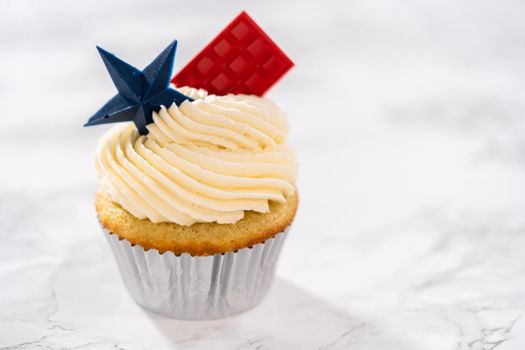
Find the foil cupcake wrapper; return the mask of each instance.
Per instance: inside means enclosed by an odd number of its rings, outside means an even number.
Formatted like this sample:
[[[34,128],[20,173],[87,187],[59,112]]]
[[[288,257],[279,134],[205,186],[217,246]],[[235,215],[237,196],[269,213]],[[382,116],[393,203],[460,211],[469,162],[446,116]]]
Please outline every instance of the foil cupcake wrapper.
[[[144,308],[154,312],[178,319],[199,320],[224,318],[252,308],[260,302],[267,293],[273,280],[277,260],[289,228],[262,243],[233,252],[208,256],[192,256],[188,254],[182,254],[178,256],[171,252],[160,253],[154,249],[145,250],[138,245],[134,245],[103,228],[104,233],[112,249],[127,289],[136,302]]]

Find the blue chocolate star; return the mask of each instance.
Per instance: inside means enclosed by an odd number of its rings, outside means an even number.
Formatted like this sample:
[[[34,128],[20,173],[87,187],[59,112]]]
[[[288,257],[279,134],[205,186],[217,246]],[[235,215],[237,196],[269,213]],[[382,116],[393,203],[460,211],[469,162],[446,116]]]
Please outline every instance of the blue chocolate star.
[[[97,46],[99,52],[110,75],[119,93],[111,99],[97,112],[92,116],[84,126],[130,121],[134,122],[140,134],[144,135],[148,133],[146,125],[153,123],[152,112],[159,110],[161,105],[168,107],[174,102],[179,105],[186,100],[193,101],[191,98],[169,87],[177,43],[176,39],[153,61],[141,71],[118,58],[114,55]]]

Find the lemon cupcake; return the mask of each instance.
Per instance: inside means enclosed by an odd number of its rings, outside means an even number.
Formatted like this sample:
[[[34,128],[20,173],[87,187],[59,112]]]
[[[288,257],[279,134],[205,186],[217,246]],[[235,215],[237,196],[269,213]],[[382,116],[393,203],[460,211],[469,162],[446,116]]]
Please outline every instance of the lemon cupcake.
[[[286,143],[288,129],[285,113],[270,99],[244,94],[209,95],[205,90],[186,87],[177,89],[169,84],[176,43],[174,42],[146,68],[140,71],[99,48],[102,57],[119,93],[88,121],[87,125],[126,121],[111,128],[101,139],[96,155],[96,169],[101,185],[96,197],[96,210],[99,220],[112,248],[127,288],[137,303],[152,311],[180,319],[211,319],[225,317],[255,306],[269,289],[282,245],[297,210],[298,198],[295,186],[296,164],[293,152]]]

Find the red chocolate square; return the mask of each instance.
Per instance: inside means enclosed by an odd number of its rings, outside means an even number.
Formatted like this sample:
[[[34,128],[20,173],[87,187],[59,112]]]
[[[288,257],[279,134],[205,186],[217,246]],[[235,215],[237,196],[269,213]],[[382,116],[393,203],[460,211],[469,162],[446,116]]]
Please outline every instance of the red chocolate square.
[[[177,86],[190,86],[207,90],[211,94],[224,95],[229,93],[262,95],[294,65],[293,63],[284,53],[254,21],[243,11],[209,44],[178,73],[171,81]]]

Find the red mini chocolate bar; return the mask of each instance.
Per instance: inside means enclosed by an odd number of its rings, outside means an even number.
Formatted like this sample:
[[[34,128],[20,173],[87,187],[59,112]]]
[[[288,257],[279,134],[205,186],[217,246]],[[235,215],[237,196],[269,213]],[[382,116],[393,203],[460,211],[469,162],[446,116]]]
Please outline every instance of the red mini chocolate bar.
[[[287,72],[294,64],[285,54],[253,20],[244,10],[209,44],[178,73],[171,81],[178,87],[187,86],[206,89],[210,94],[223,95],[230,93],[241,94],[251,94],[261,96]]]

